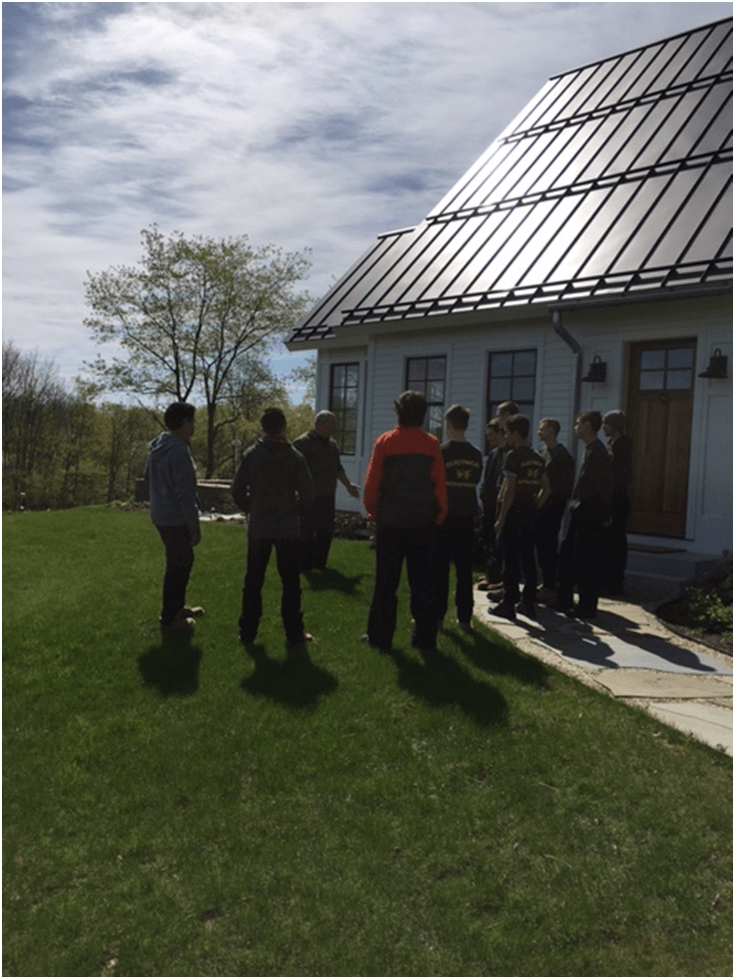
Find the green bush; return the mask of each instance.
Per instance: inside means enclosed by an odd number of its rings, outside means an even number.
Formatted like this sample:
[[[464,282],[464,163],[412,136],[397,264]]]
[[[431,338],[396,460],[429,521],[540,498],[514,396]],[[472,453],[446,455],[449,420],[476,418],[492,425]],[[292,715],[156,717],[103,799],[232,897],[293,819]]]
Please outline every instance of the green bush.
[[[690,591],[687,597],[687,607],[689,612],[701,628],[707,631],[718,633],[733,632],[733,611],[731,605],[726,605],[716,591],[704,588],[695,588]]]

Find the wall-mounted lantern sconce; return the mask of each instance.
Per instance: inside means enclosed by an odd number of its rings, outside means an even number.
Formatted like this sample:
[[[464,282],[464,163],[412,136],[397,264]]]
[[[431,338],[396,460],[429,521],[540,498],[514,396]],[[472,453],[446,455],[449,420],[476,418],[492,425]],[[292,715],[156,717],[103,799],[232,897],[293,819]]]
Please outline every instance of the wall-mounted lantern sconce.
[[[709,365],[706,370],[698,374],[698,377],[712,379],[724,379],[728,378],[727,369],[728,356],[722,354],[720,349],[716,348],[713,355],[711,356]]]
[[[600,356],[595,356],[590,366],[587,376],[581,378],[581,382],[600,383],[606,382],[607,364],[601,360]]]

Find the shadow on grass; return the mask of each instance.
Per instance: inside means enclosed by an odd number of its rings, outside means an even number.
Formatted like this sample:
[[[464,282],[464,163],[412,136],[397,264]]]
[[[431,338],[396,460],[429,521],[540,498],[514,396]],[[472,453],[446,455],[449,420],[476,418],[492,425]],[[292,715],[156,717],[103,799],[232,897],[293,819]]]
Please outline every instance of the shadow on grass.
[[[397,666],[399,686],[433,706],[440,707],[456,705],[479,726],[489,727],[507,723],[508,706],[506,700],[498,690],[488,683],[474,678],[451,657],[447,656],[437,649],[421,652],[421,661],[408,656],[394,647],[388,653]]]
[[[321,571],[313,571],[305,572],[305,577],[314,591],[336,590],[349,594],[355,594],[358,588],[366,574],[360,574],[350,577],[333,568],[328,568]]]
[[[524,683],[541,687],[548,686],[549,672],[542,662],[519,651],[509,642],[503,639],[499,642],[494,641],[475,629],[472,633],[447,636],[453,640],[461,653],[478,669],[494,675],[509,675]]]
[[[339,685],[337,679],[327,671],[314,665],[311,660],[305,644],[289,645],[285,661],[268,658],[264,644],[250,643],[243,646],[253,660],[255,667],[254,672],[241,683],[242,689],[253,696],[264,697],[293,709],[306,709],[316,707],[322,697],[334,693]]]
[[[194,695],[198,688],[199,665],[202,655],[201,649],[191,644],[191,636],[184,634],[172,634],[151,647],[138,658],[138,668],[144,685],[156,687],[162,697]]]

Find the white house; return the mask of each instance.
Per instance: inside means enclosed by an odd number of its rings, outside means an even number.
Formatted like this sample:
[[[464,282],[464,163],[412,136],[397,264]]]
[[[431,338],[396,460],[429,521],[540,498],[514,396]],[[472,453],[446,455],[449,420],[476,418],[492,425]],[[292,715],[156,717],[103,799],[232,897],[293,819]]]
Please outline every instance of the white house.
[[[499,402],[513,398],[534,421],[550,415],[562,422],[561,440],[573,449],[572,424],[577,410],[623,408],[635,446],[631,541],[641,546],[717,555],[732,547],[732,21],[727,19],[553,77],[418,227],[382,235],[287,338],[290,350],[318,350],[317,405],[335,411],[347,475],[361,483],[376,436],[396,423],[391,402],[404,388],[424,391],[431,408],[427,426],[438,435],[444,410],[456,401],[472,410],[469,439],[482,446],[484,424]],[[338,506],[355,507],[345,493]]]

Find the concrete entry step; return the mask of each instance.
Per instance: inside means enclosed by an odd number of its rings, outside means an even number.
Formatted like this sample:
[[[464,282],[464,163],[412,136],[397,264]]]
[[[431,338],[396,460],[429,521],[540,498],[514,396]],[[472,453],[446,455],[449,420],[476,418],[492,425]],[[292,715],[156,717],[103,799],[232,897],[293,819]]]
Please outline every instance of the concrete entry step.
[[[664,599],[678,598],[690,587],[716,571],[723,564],[720,556],[682,551],[664,552],[641,550],[630,548],[626,573],[626,586],[630,591],[643,593]]]

